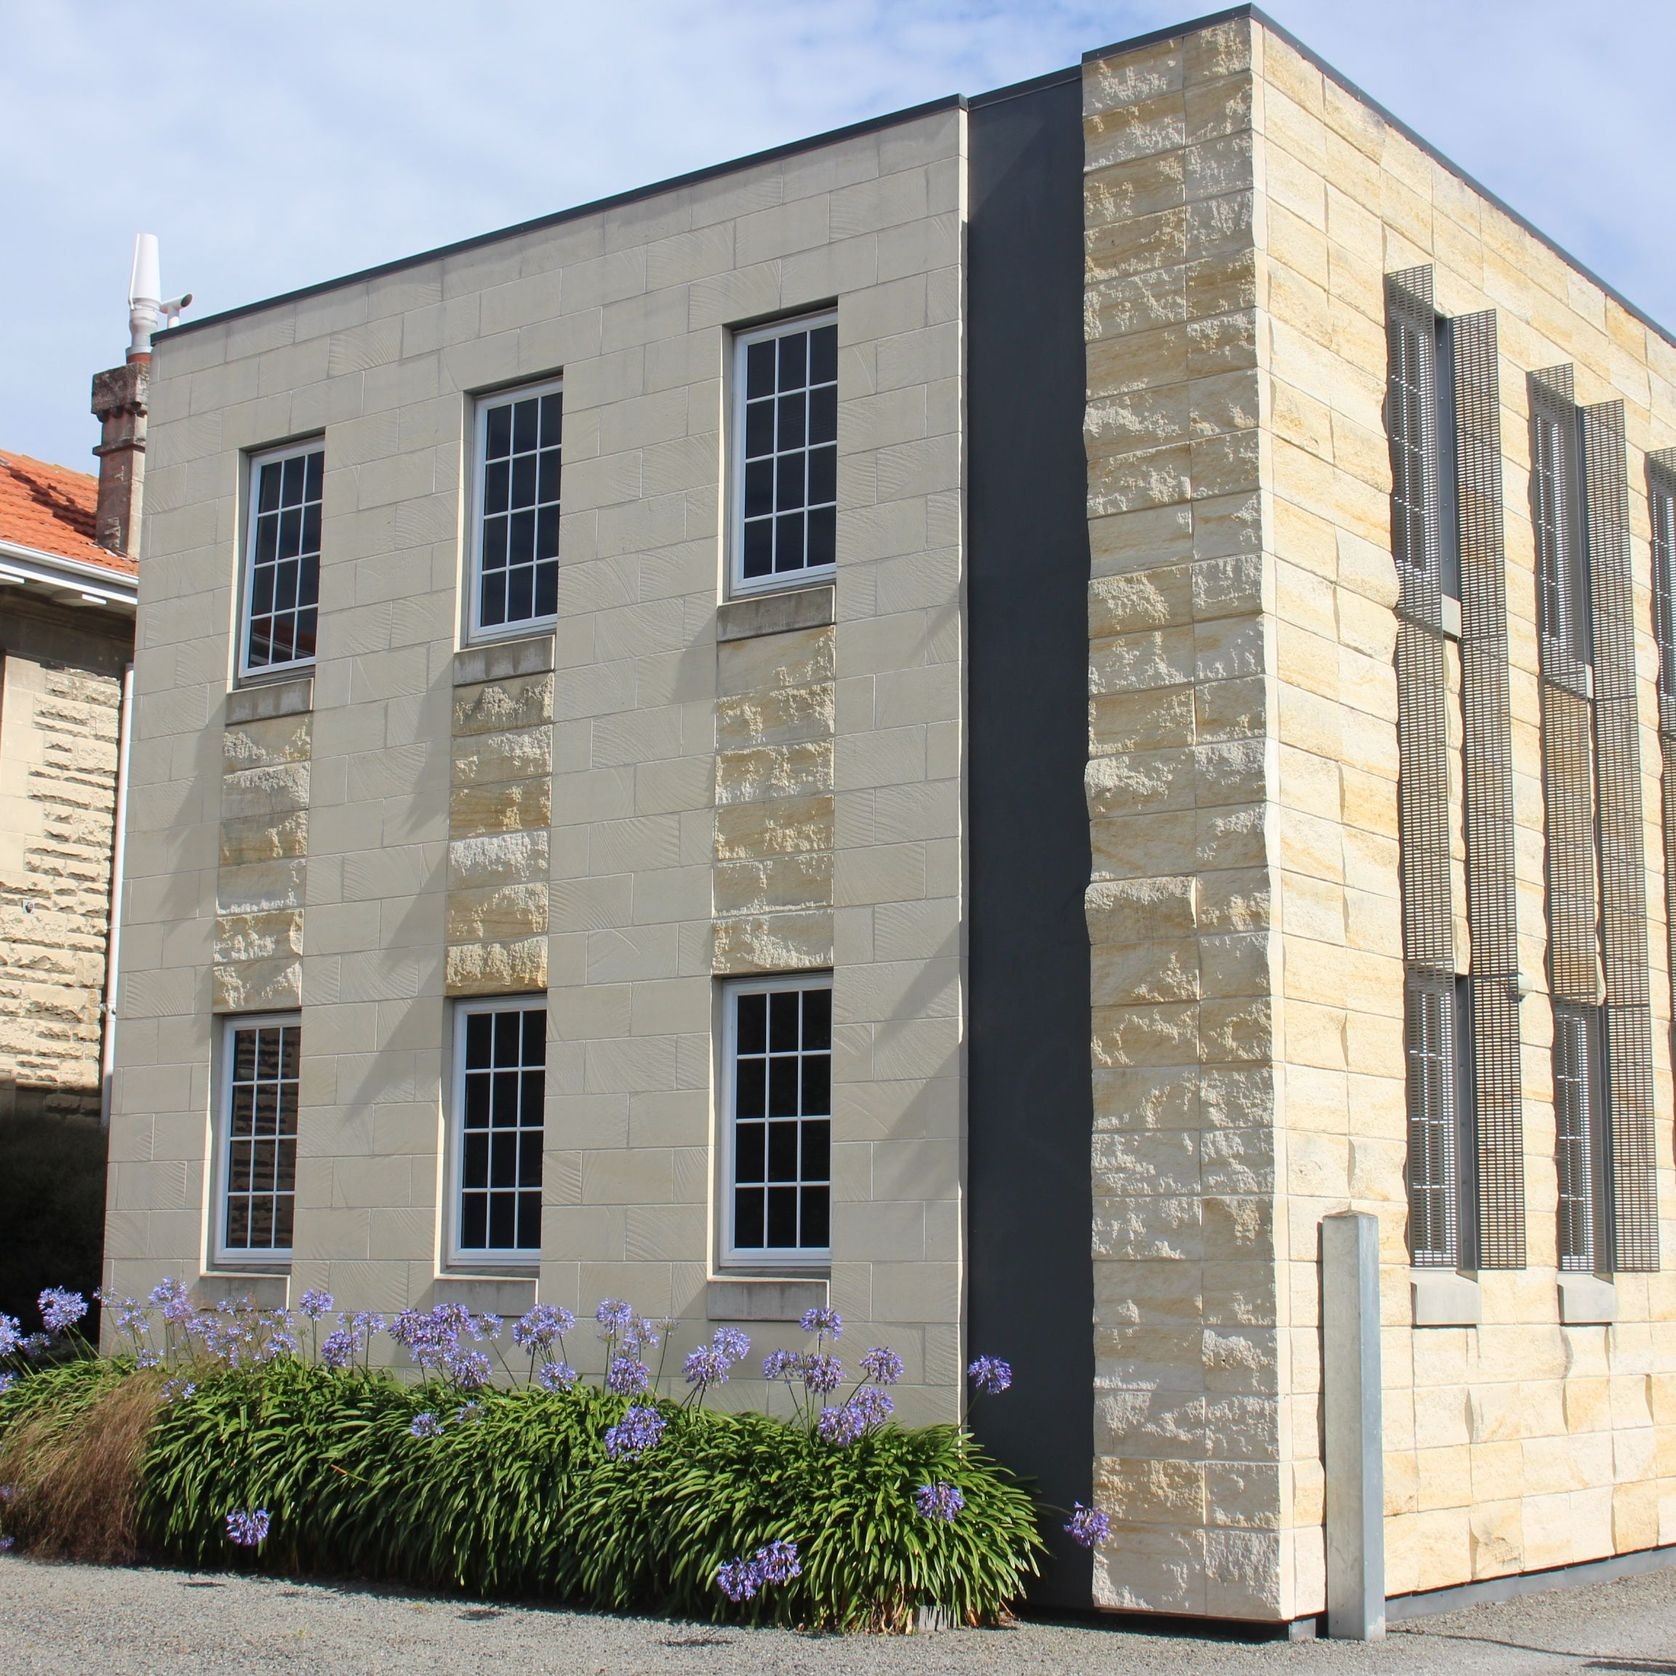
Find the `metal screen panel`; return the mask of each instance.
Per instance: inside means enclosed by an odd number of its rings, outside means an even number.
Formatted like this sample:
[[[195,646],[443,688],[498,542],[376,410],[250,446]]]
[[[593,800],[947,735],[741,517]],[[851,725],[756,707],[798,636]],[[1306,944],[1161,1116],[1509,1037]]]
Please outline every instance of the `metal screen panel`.
[[[1491,309],[1451,321],[1456,493],[1462,593],[1462,662],[1467,910],[1471,939],[1471,1040],[1476,1134],[1477,1266],[1520,1269],[1527,1263],[1519,1003],[1514,814],[1497,329]]]
[[[1605,1082],[1610,1118],[1609,1194],[1612,1217],[1612,1267],[1625,1272],[1652,1272],[1659,1267],[1652,1055],[1646,917],[1646,886],[1624,414],[1621,400],[1585,408],[1581,414],[1588,569],[1592,584],[1598,844],[1600,857],[1602,950],[1606,1003]]]

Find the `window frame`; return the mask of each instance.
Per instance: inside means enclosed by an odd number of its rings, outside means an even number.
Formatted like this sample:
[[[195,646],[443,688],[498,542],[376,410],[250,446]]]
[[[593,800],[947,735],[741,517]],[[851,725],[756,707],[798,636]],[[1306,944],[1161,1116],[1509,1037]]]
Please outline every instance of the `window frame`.
[[[737,1071],[737,1000],[741,995],[816,990],[833,993],[833,973],[825,968],[805,972],[745,975],[722,980],[718,985],[722,1015],[719,1036],[721,1054],[717,1085],[718,1095],[717,1193],[718,1269],[731,1273],[826,1272],[831,1266],[832,1164],[832,1117],[829,1110],[828,1199],[829,1242],[825,1247],[738,1247],[735,1241],[735,1199],[736,1177],[734,1096]],[[828,1045],[829,1058],[836,1060],[835,1045]]]
[[[806,565],[795,572],[773,572],[757,578],[744,577],[745,444],[747,393],[746,363],[750,345],[829,325],[837,328],[838,312],[835,304],[733,331],[728,371],[731,384],[728,406],[727,529],[725,576],[725,597],[732,599],[786,591],[832,582],[837,572],[836,544],[832,562],[816,566]],[[834,486],[834,513],[836,521],[837,490]],[[842,383],[835,374],[835,392]]]
[[[558,394],[562,399],[566,388],[563,373],[472,394],[471,427],[472,451],[467,510],[468,524],[466,546],[464,620],[463,644],[474,645],[539,635],[554,628],[558,620],[557,603],[552,613],[489,626],[482,625],[482,560],[488,414],[494,409],[527,398]],[[562,518],[564,503],[564,442],[560,443],[560,551],[562,555]]]
[[[1477,1264],[1476,1114],[1473,1069],[1472,980],[1465,974],[1448,975],[1411,968],[1406,981],[1405,1058],[1408,1115],[1409,1231],[1411,1266],[1428,1270],[1475,1271]],[[1442,1180],[1423,1183],[1414,1180],[1417,1078],[1416,1009],[1427,1007],[1442,1030],[1440,1087],[1449,1107],[1435,1127],[1443,1139]],[[1422,1246],[1418,1239],[1417,1195],[1428,1192],[1440,1194],[1447,1238],[1444,1244]]]
[[[1652,568],[1655,642],[1659,652],[1658,692],[1660,696],[1663,726],[1667,733],[1676,730],[1676,478],[1667,477],[1663,472],[1650,472],[1648,503]]]
[[[546,1113],[546,1070],[550,992],[528,993],[456,998],[452,1003],[451,1060],[448,1088],[446,1166],[447,1193],[444,1248],[446,1266],[477,1272],[505,1269],[528,1270],[541,1262],[542,1246],[513,1248],[467,1247],[461,1241],[465,1191],[464,1170],[466,1054],[465,1037],[470,1016],[509,1012],[539,1012],[543,1018],[543,1084],[542,1149],[544,1161],[547,1136]]]
[[[1588,552],[1581,431],[1576,408],[1556,397],[1539,394],[1532,402],[1530,480],[1532,526],[1537,564],[1538,625],[1545,674],[1586,698],[1592,697],[1593,644],[1592,625],[1593,599]],[[1543,514],[1544,484],[1550,484],[1559,501],[1552,519]],[[1551,460],[1545,452],[1545,438],[1553,438]]]
[[[1401,309],[1388,304],[1389,325],[1414,362],[1411,370],[1393,362],[1388,375],[1387,433],[1392,453],[1392,551],[1398,569],[1426,578],[1440,597],[1461,602],[1461,567],[1456,448],[1458,417],[1456,412],[1452,320],[1414,302]],[[1403,451],[1413,455],[1418,478],[1407,495],[1397,455]]]
[[[324,548],[324,486],[326,439],[322,432],[298,441],[244,452],[244,527],[241,541],[237,601],[235,664],[236,681],[241,685],[287,678],[314,669],[318,660],[318,638],[320,621],[319,584]],[[316,651],[304,657],[252,667],[250,660],[260,479],[262,467],[315,453],[321,454],[321,547],[316,553]]]
[[[1557,1266],[1562,1273],[1610,1274],[1614,1269],[1610,1141],[1609,1072],[1605,1007],[1557,1001],[1553,1005],[1552,1063],[1556,1156]],[[1579,1033],[1588,1059],[1582,1077],[1561,1075],[1570,1058],[1570,1049],[1562,1046],[1562,1033],[1569,1030]],[[1565,1161],[1567,1148],[1575,1148],[1588,1180],[1576,1183]],[[1572,1104],[1564,1089],[1581,1088],[1583,1101],[1577,1126],[1568,1121]],[[1573,1242],[1571,1224],[1577,1215],[1584,1217],[1580,1241]]]
[[[235,1037],[238,1031],[280,1026],[292,1028],[298,1033],[298,1097],[297,1127],[300,1136],[302,1057],[302,1018],[300,1010],[218,1016],[220,1065],[215,1080],[216,1094],[211,1236],[209,1243],[212,1263],[216,1268],[231,1271],[285,1269],[294,1261],[297,1202],[294,1174],[291,1192],[293,1207],[292,1243],[284,1247],[231,1247],[226,1240],[231,1191],[230,1168],[233,1075],[236,1058]]]

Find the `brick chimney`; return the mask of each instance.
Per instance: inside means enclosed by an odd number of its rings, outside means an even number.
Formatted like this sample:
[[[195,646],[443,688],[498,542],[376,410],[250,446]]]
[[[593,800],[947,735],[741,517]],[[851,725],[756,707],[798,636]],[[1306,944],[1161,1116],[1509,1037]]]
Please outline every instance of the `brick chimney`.
[[[92,384],[92,412],[102,425],[101,442],[92,450],[99,460],[95,540],[107,550],[137,558],[140,536],[146,439],[147,401],[151,355],[148,349],[129,351],[125,364],[96,374]]]

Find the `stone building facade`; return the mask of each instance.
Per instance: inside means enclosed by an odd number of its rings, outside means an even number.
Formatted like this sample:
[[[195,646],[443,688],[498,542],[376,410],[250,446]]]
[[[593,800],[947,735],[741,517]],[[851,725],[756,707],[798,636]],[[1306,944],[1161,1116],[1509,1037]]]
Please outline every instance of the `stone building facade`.
[[[732,1322],[773,1348],[814,1301],[906,1356],[905,1416],[954,1415],[970,1353],[1014,1358],[1020,1385],[981,1425],[1004,1457],[1114,1516],[1097,1559],[1056,1552],[1049,1593],[1064,1602],[1276,1622],[1315,1616],[1326,1598],[1318,1224],[1331,1211],[1370,1211],[1380,1225],[1386,1592],[1394,1596],[1676,1543],[1676,1316],[1666,841],[1654,549],[1676,563],[1676,346],[1268,21],[1248,8],[1091,54],[1076,72],[920,109],[167,332],[155,345],[107,1268],[119,1290],[174,1272],[276,1301],[315,1284],[373,1310],[455,1298],[500,1312],[621,1295],[691,1338]]]

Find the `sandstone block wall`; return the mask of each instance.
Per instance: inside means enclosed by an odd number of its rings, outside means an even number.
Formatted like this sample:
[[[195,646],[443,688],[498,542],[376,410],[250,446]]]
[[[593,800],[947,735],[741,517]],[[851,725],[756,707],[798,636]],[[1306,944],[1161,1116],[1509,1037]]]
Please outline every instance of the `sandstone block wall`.
[[[0,602],[0,1123],[11,1114],[100,1115],[102,1010],[108,929],[122,670],[129,652],[130,629],[114,615],[29,603],[15,587]]]
[[[121,1035],[109,1256],[114,1284],[129,1289],[202,1266],[208,1203],[213,1013],[248,1001],[230,974],[276,958],[299,992],[304,1038],[296,1262],[268,1291],[320,1284],[368,1309],[457,1296],[513,1312],[537,1296],[576,1306],[615,1294],[707,1338],[712,1311],[745,1306],[714,1279],[714,998],[719,973],[832,967],[835,973],[835,1234],[829,1292],[860,1340],[895,1342],[910,1366],[906,1413],[950,1413],[960,1372],[962,332],[964,114],[951,107],[164,337],[154,359],[126,963],[129,1022]],[[822,627],[718,637],[729,327],[834,304],[839,328],[839,577]],[[544,1257],[538,1274],[462,1274],[441,1263],[450,996],[543,988],[549,993]],[[236,769],[222,757],[249,729],[227,719],[243,460],[248,449],[313,433],[326,439],[319,651],[302,756]],[[503,648],[460,650],[462,497],[471,392],[562,373],[565,380],[564,500],[557,629]],[[272,856],[228,862],[232,788],[256,773],[271,785]],[[220,889],[235,864],[286,872],[255,924]],[[746,1321],[761,1341],[796,1330]]]

